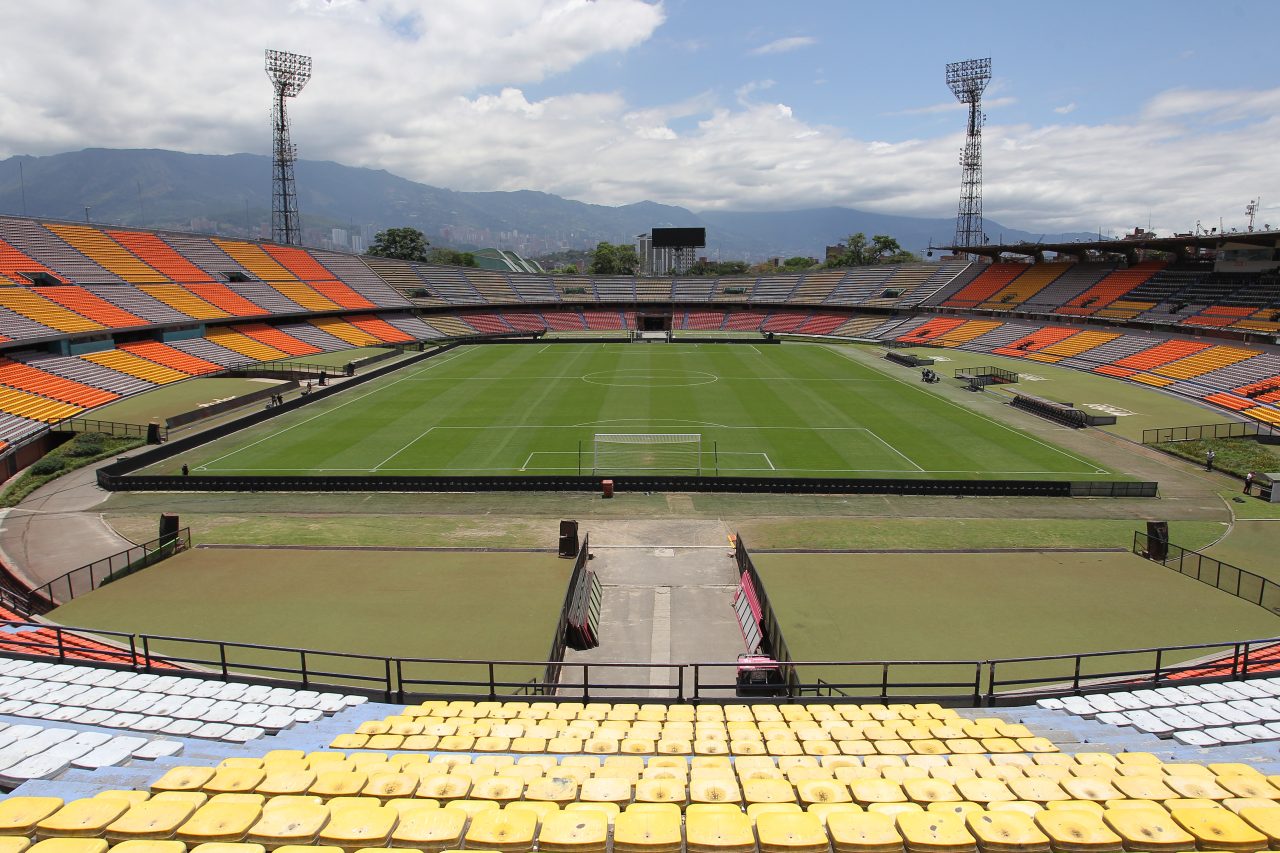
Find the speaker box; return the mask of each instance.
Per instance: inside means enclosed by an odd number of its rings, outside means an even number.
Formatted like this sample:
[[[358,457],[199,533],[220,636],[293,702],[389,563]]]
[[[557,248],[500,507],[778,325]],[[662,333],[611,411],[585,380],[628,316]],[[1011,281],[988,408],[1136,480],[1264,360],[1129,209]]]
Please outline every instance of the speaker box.
[[[578,522],[574,520],[562,520],[560,524],[559,547],[559,556],[567,558],[577,558],[579,550]]]
[[[1147,551],[1150,559],[1162,562],[1167,559],[1169,542],[1168,523],[1163,521],[1148,521],[1147,526]]]
[[[177,539],[179,528],[179,516],[175,513],[161,513],[159,523],[159,537],[161,547],[173,544]]]

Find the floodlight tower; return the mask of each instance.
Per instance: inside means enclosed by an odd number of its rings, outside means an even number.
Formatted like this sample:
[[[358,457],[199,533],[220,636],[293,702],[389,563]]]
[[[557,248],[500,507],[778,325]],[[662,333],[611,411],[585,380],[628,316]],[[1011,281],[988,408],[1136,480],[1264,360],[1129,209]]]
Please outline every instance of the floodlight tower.
[[[949,63],[946,67],[946,83],[959,101],[969,107],[966,141],[961,157],[962,173],[961,196],[958,211],[954,244],[958,247],[978,247],[985,243],[982,212],[982,129],[985,117],[981,110],[981,96],[991,78],[991,58]]]
[[[272,119],[274,143],[272,211],[272,239],[280,244],[299,245],[301,226],[294,179],[294,164],[296,160],[296,147],[290,141],[289,125],[286,108],[286,98],[296,97],[310,79],[312,63],[311,57],[275,50],[266,50],[265,69],[274,87]]]

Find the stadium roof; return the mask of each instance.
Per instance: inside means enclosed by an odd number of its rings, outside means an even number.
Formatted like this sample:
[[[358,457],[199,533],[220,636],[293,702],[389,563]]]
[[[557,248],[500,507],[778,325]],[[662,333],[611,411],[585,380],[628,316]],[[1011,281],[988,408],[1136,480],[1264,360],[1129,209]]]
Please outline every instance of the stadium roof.
[[[1194,255],[1204,250],[1215,250],[1227,244],[1240,244],[1271,247],[1280,246],[1280,231],[1265,231],[1217,233],[1195,235],[1187,234],[1162,237],[1141,233],[1118,239],[1101,239],[1096,241],[991,243],[979,247],[945,246],[930,246],[930,250],[939,250],[988,257],[995,259],[1003,255],[1039,256],[1048,253],[1079,256],[1088,253],[1130,255],[1140,250],[1162,252],[1181,255]]]

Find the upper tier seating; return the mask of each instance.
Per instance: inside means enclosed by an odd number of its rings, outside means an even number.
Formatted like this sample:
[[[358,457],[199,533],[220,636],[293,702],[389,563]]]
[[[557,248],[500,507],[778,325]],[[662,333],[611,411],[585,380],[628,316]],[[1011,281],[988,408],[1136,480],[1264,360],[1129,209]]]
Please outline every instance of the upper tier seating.
[[[383,307],[406,308],[412,303],[403,295],[390,286],[367,266],[362,259],[349,255],[312,250],[311,255],[342,281],[375,305]]]
[[[312,354],[323,351],[320,347],[294,337],[265,323],[249,323],[232,326],[234,330],[292,356],[299,356]]]
[[[9,354],[14,359],[51,374],[64,377],[82,384],[100,388],[121,396],[128,396],[155,388],[155,384],[125,373],[107,368],[81,358],[59,356],[41,353],[18,352]]]
[[[212,281],[210,274],[194,264],[154,234],[146,232],[115,230],[108,230],[107,234],[151,267],[174,281],[187,284]]]
[[[120,395],[111,391],[74,381],[6,357],[0,357],[0,384],[79,406],[87,409],[118,399]]]
[[[120,328],[124,328],[149,325],[148,321],[120,308],[83,288],[71,286],[40,287],[39,294],[103,325]]]
[[[1057,308],[1058,313],[1078,315],[1091,315],[1108,306],[1140,285],[1165,266],[1162,262],[1142,261],[1131,268],[1114,270],[1091,287]]]
[[[54,271],[27,255],[8,243],[0,239],[0,276],[4,276],[0,284],[13,284],[26,285],[31,283],[30,273],[40,273],[58,280],[66,280]]]
[[[103,325],[47,299],[40,295],[39,290],[18,287],[0,288],[0,306],[25,316],[42,325],[61,332],[82,332],[102,329]]]
[[[87,354],[81,357],[87,360],[159,385],[167,384],[189,378],[188,373],[161,365],[146,359],[118,349],[113,349]]]
[[[236,261],[207,237],[176,232],[165,232],[157,235],[190,262],[201,269],[216,281],[225,281],[233,274],[246,278],[255,278],[250,271]]]
[[[0,238],[28,256],[37,258],[46,266],[53,270],[66,282],[79,284],[98,282],[121,282],[120,278],[78,252],[50,230],[31,220],[0,217]]]
[[[131,315],[139,317],[151,324],[166,324],[189,323],[193,317],[177,310],[156,298],[132,286],[114,285],[89,285],[84,288],[94,296],[110,303]]]
[[[1006,310],[1017,307],[1036,294],[1050,285],[1071,267],[1068,263],[1042,263],[1033,265],[1002,289],[991,295],[989,299],[980,306],[985,309]]]
[[[1015,279],[1033,267],[1025,264],[1003,263],[996,263],[989,266],[967,285],[942,303],[943,307],[972,308],[989,300],[992,296],[1003,289]]]
[[[279,289],[258,281],[232,281],[227,283],[226,287],[253,303],[261,306],[271,314],[307,313],[307,309],[282,293]]]
[[[132,283],[154,283],[167,282],[168,278],[142,261],[101,230],[88,226],[55,223],[46,227],[77,250],[124,281]]]
[[[224,347],[205,338],[192,338],[184,340],[172,341],[167,345],[183,352],[225,368],[236,367],[255,362],[253,358]]]
[[[159,342],[150,341],[146,342],[126,343],[120,344],[119,349],[193,376],[219,372],[223,369],[220,364],[203,359],[182,350],[176,349]]]

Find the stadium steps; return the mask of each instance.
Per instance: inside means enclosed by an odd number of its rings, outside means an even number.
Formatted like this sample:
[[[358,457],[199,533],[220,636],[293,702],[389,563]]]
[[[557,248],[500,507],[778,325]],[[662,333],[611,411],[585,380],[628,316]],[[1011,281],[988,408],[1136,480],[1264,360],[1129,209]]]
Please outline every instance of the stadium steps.
[[[190,318],[203,320],[210,319],[222,319],[231,316],[228,312],[196,296],[191,292],[179,285],[168,284],[150,285],[138,285],[139,290]]]
[[[208,237],[177,232],[163,232],[156,234],[189,262],[200,268],[215,281],[226,281],[233,276],[254,278],[250,272],[211,241]]]
[[[529,303],[549,303],[559,301],[559,296],[550,278],[525,273],[508,273],[508,280],[521,301]]]
[[[210,283],[189,283],[184,285],[185,289],[196,296],[233,316],[252,317],[261,316],[267,314],[267,310],[220,283],[208,282]]]
[[[84,289],[93,295],[110,303],[128,313],[142,318],[147,322],[153,324],[166,324],[189,323],[192,318],[130,285],[86,285]]]
[[[11,283],[26,286],[30,284],[28,273],[42,273],[56,280],[65,282],[65,278],[46,266],[7,242],[0,240],[0,276],[4,277],[6,285]]]
[[[391,325],[403,332],[415,341],[429,340],[438,337],[438,333],[415,316],[407,314],[388,314],[379,316]]]
[[[919,300],[911,304],[921,307],[937,306],[973,281],[985,268],[986,264],[969,262],[953,262],[940,265],[930,285],[920,288],[921,294]]]
[[[204,360],[215,363],[225,368],[229,368],[241,366],[255,362],[254,359],[221,346],[204,338],[194,338],[178,341],[168,342],[170,346],[181,351]]]
[[[380,277],[359,257],[318,250],[309,250],[312,256],[327,269],[353,289],[374,304],[381,307],[406,308],[412,304],[410,300]]]
[[[7,340],[17,340],[57,336],[59,332],[52,328],[15,311],[0,306],[0,336]]]
[[[478,293],[484,298],[485,302],[492,304],[513,304],[522,301],[505,274],[499,271],[478,269],[468,269],[466,273],[468,280]]]
[[[893,272],[892,267],[857,267],[847,270],[841,270],[841,277],[831,294],[824,302],[828,304],[843,305],[860,305],[874,296],[879,296],[884,290]]]
[[[412,342],[413,338],[406,333],[376,316],[366,315],[364,316],[350,318],[348,322],[356,329],[374,336],[384,343],[397,344]]]
[[[187,283],[205,282],[212,281],[212,276],[188,260],[153,233],[144,232],[108,229],[106,233],[148,265],[167,276],[172,280]]]
[[[102,330],[104,326],[74,311],[45,298],[36,291],[20,287],[0,288],[0,306],[22,315],[46,327],[62,332],[82,332]]]
[[[275,290],[288,299],[309,311],[332,311],[342,308],[337,303],[323,296],[308,284],[296,281],[263,281],[265,285]]]
[[[672,297],[674,302],[709,302],[716,290],[719,279],[705,279],[701,278],[689,279],[682,279],[678,278],[673,281],[672,288]]]
[[[1111,264],[1093,263],[1076,263],[1045,288],[1024,301],[1021,306],[1025,310],[1049,311],[1069,302],[1094,286],[1106,276],[1115,270],[1115,266]]]
[[[145,392],[156,387],[154,383],[96,364],[79,357],[56,356],[42,353],[22,352],[10,354],[10,357],[36,368],[71,380],[126,396]]]
[[[941,303],[943,307],[964,308],[974,308],[990,299],[993,295],[1007,287],[1016,279],[1033,268],[1031,265],[1019,263],[993,263],[988,266],[968,284]]]
[[[101,230],[87,225],[55,224],[46,226],[52,231],[81,253],[125,281],[131,283],[160,283],[170,281],[167,277],[142,261]]]
[[[61,377],[0,355],[0,384],[39,395],[88,408],[99,406],[120,398],[116,393]]]
[[[89,282],[103,282],[120,283],[121,279],[80,253],[51,231],[34,221],[0,216],[0,238],[30,257],[39,258],[44,265],[53,270],[66,281],[81,284]]]
[[[412,264],[411,269],[423,283],[417,286],[424,286],[434,295],[450,304],[462,305],[473,304],[484,304],[486,300],[471,283],[462,268],[458,267],[417,264]]]
[[[300,356],[312,354],[321,351],[318,347],[295,338],[266,323],[255,323],[239,324],[232,326],[233,330],[273,347],[291,356]]]
[[[182,372],[195,376],[221,372],[221,365],[155,341],[120,344],[119,349]]]
[[[147,321],[116,306],[80,287],[74,286],[41,287],[40,294],[46,298],[106,326],[124,328],[147,325]]]
[[[213,237],[211,242],[253,275],[257,279],[270,282],[281,282],[293,280],[298,278],[272,257],[259,245],[244,241]]]
[[[301,340],[314,346],[325,352],[335,351],[350,348],[349,344],[341,339],[319,329],[307,322],[298,322],[277,324],[276,328],[294,338]]]
[[[226,287],[251,302],[261,306],[271,314],[291,314],[306,313],[306,308],[286,296],[277,289],[259,281],[231,281],[226,283]]]
[[[1027,300],[1044,289],[1068,270],[1071,265],[1067,263],[1056,262],[1052,263],[1037,263],[1002,289],[991,295],[980,307],[984,309],[997,310],[1007,310],[1019,307]]]
[[[365,257],[364,262],[370,271],[384,286],[392,289],[406,299],[418,289],[430,289],[409,262],[394,259],[370,257]],[[414,301],[421,300],[421,297],[413,297]]]

